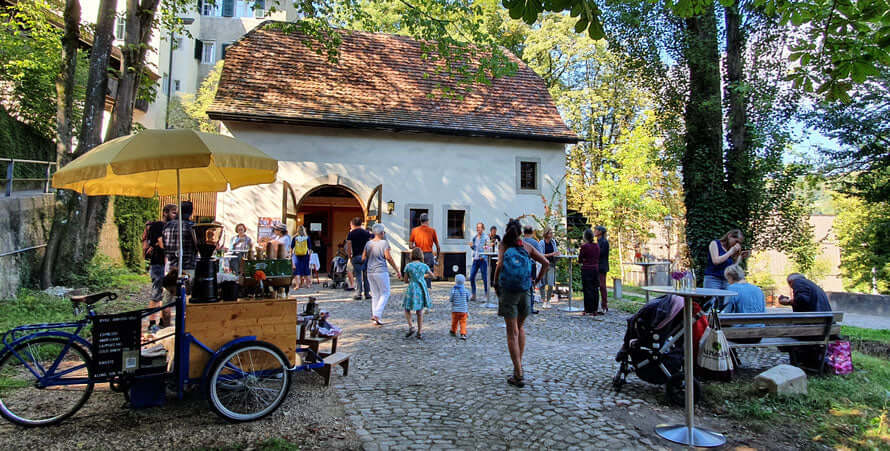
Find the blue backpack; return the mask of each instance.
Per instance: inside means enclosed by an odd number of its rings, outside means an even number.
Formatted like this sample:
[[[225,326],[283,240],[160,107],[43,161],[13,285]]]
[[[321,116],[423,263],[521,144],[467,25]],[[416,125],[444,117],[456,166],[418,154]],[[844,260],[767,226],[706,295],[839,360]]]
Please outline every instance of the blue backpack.
[[[531,286],[531,267],[532,263],[528,253],[524,247],[509,247],[505,252],[498,280],[500,288],[509,292],[521,292],[529,290]]]

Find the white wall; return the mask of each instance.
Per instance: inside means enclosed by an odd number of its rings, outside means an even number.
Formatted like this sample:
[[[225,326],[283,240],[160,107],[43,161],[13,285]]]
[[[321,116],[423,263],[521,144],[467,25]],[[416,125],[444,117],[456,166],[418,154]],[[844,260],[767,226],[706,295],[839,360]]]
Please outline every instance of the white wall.
[[[468,211],[467,239],[454,243],[443,243],[443,251],[468,252],[467,244],[477,222],[498,226],[501,233],[508,218],[530,213],[544,215],[544,204],[539,194],[516,194],[516,157],[540,159],[542,193],[552,194],[552,184],[559,183],[565,172],[564,145],[556,143],[445,136],[425,134],[404,134],[324,128],[310,128],[231,122],[225,122],[226,126],[233,136],[255,146],[280,160],[278,180],[275,184],[246,187],[220,194],[217,204],[217,220],[225,224],[229,237],[235,224],[242,222],[248,226],[248,234],[255,237],[258,217],[281,218],[282,180],[294,185],[297,199],[307,190],[320,184],[338,181],[357,192],[362,199],[367,199],[376,185],[382,184],[383,213],[381,219],[387,228],[388,238],[396,250],[407,250],[408,228],[408,208],[414,204],[431,204],[431,223],[443,240],[446,229],[444,209],[448,204]],[[385,214],[385,202],[395,200],[395,210],[392,215]]]

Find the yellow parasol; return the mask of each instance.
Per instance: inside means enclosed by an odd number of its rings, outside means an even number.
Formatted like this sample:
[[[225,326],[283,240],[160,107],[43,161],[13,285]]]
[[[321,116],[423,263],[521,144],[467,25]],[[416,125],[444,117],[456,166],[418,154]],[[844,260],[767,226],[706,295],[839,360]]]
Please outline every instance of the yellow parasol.
[[[123,195],[145,197],[176,194],[181,204],[181,192],[220,192],[244,186],[275,182],[279,162],[258,149],[230,137],[200,132],[189,129],[166,130],[147,130],[103,143],[73,161],[55,173],[51,182],[54,188],[73,190],[86,195]],[[180,251],[180,273],[181,277],[182,255]],[[182,239],[180,222],[180,244]]]

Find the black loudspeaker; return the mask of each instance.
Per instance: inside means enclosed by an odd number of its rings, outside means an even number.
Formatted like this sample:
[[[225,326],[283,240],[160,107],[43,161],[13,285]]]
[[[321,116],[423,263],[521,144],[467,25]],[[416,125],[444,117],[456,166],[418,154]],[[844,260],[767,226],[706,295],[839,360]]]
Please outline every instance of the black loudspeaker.
[[[443,263],[443,277],[446,279],[453,279],[456,274],[462,274],[467,275],[466,253],[447,253],[442,255]],[[457,269],[455,272],[455,265]]]

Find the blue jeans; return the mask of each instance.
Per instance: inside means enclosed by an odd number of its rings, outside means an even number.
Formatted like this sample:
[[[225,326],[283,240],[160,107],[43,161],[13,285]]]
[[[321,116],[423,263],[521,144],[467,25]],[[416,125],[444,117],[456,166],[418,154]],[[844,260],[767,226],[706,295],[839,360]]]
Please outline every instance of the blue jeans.
[[[723,290],[727,290],[728,283],[726,279],[721,279],[717,277],[709,275],[705,275],[703,281],[703,288],[719,289]],[[722,307],[722,305],[724,298],[720,297],[714,297],[710,299],[703,305],[707,306],[709,303],[712,307],[716,307],[719,311]]]
[[[484,285],[484,292],[487,297],[489,293],[487,271],[487,262],[485,258],[474,260],[473,261],[470,274],[471,292],[474,298],[476,295],[476,278],[477,272],[481,271],[482,280]]]
[[[364,293],[365,297],[370,297],[370,287],[366,270],[365,262],[363,262],[361,256],[355,256],[352,258],[353,270],[356,286],[356,295],[361,295]]]

